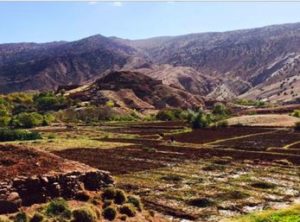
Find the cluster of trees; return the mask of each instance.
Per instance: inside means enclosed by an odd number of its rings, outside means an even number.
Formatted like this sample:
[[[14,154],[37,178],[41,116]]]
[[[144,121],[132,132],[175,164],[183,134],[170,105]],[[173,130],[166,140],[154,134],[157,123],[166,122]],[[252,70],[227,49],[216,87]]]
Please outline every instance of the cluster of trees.
[[[241,99],[239,99],[235,101],[235,103],[240,105],[247,106],[253,106],[258,108],[262,108],[268,106],[268,104],[266,102],[259,100],[242,99]]]
[[[72,107],[64,110],[60,110],[60,111],[56,113],[56,118],[64,122],[76,122],[93,123],[101,121],[132,121],[139,120],[140,116],[134,111],[128,114],[121,114],[112,109],[112,107],[105,105],[101,106],[92,106],[76,108]]]
[[[193,110],[171,109],[166,109],[159,111],[156,117],[157,120],[166,121],[173,121],[180,120],[190,122],[193,128],[203,128],[208,127],[212,125],[219,127],[223,127],[228,125],[228,124],[225,119],[229,117],[231,113],[230,111],[224,104],[220,103],[216,103],[213,108],[214,109],[210,112],[206,112],[200,109],[198,110]]]
[[[72,101],[61,95],[56,95],[50,91],[45,93],[39,93],[35,94],[31,93],[15,93],[7,95],[2,95],[0,98],[0,127],[4,127],[8,126],[15,127],[32,128],[30,127],[38,126],[47,125],[54,120],[54,116],[50,113],[69,107],[72,103]]]
[[[33,140],[40,139],[42,138],[40,134],[37,132],[31,132],[27,130],[16,129],[0,129],[0,141],[7,141],[24,140]]]

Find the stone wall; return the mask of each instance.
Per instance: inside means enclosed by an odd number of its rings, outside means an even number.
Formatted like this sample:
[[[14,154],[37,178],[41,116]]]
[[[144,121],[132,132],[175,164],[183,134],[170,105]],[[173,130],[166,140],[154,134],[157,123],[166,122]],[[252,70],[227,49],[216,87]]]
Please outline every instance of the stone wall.
[[[36,203],[43,203],[57,197],[62,197],[68,199],[73,199],[85,190],[92,191],[96,191],[113,183],[113,179],[108,172],[97,170],[92,170],[86,172],[74,171],[74,172],[49,175],[26,177],[17,177],[11,180],[1,181],[0,184],[0,214],[11,213],[16,212],[20,206],[29,206]]]

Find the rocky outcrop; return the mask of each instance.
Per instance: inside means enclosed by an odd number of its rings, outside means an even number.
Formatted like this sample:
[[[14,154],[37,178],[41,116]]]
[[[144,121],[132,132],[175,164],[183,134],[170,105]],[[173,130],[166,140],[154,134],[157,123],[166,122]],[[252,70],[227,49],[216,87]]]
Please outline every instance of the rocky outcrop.
[[[59,197],[70,199],[75,199],[83,190],[96,191],[113,183],[113,179],[108,172],[97,170],[93,171],[83,172],[75,171],[70,173],[53,175],[48,175],[25,177],[20,176],[10,180],[0,182],[0,214],[16,212],[20,206],[29,206],[36,203],[43,203],[51,199]]]

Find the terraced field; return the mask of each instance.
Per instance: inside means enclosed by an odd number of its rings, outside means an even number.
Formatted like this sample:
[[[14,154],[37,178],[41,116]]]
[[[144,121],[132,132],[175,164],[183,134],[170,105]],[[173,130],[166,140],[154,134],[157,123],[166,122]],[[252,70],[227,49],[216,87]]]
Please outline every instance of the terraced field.
[[[92,131],[88,126],[78,126],[68,131],[68,135],[77,132],[77,134],[88,138],[98,144],[98,147],[71,147],[53,151],[60,156],[85,163],[97,168],[111,171],[115,178],[119,187],[139,195],[143,198],[146,207],[159,212],[174,221],[182,219],[197,221],[219,221],[224,218],[260,210],[273,206],[279,207],[291,204],[300,200],[300,133],[287,129],[242,127],[234,128],[204,129],[192,131],[183,123],[133,123],[131,124],[109,124],[93,127]],[[116,145],[108,148],[107,145],[112,143]]]

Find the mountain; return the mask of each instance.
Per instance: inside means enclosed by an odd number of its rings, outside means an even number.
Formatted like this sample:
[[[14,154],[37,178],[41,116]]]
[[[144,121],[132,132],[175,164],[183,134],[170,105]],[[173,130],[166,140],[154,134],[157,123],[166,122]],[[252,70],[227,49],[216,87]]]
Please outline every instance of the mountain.
[[[165,85],[160,80],[156,80],[141,73],[129,71],[113,71],[101,78],[90,84],[73,89],[66,92],[70,97],[84,102],[87,101],[96,104],[104,104],[109,101],[113,101],[117,107],[123,107],[140,110],[149,109],[158,109],[172,107],[191,108],[195,108],[203,105],[203,100],[198,96],[193,95],[183,90],[173,87]]]
[[[216,96],[216,92],[224,91],[229,96],[235,96],[243,94],[243,96],[251,95],[252,98],[269,98],[270,94],[261,94],[261,91],[269,90],[269,92],[273,90],[273,84],[277,85],[290,81],[295,81],[300,71],[300,23],[295,24],[277,25],[254,29],[215,33],[203,33],[172,37],[155,38],[130,42],[130,45],[142,51],[156,64],[169,64],[175,66],[184,66],[191,67],[197,71],[209,76],[214,76],[223,80],[218,87],[210,92],[212,96]],[[280,93],[290,93],[280,89]],[[278,90],[274,90],[275,94],[279,93]],[[248,91],[251,91],[250,95]]]
[[[58,42],[42,44],[29,43],[11,44],[6,44],[0,45],[0,92],[4,93],[17,91],[30,90],[45,90],[54,89],[60,85],[65,85],[80,84],[95,79],[100,74],[112,69],[117,69],[125,64],[130,56],[136,54],[136,50],[128,46],[120,44],[108,38],[99,35],[73,42]]]
[[[86,84],[112,71],[132,71],[142,73],[158,80],[162,80],[163,83],[199,95],[214,99],[230,99],[235,97],[270,100],[285,102],[300,100],[300,23],[289,24],[277,25],[252,29],[222,32],[201,33],[170,37],[161,37],[139,40],[129,40],[98,35],[73,42],[57,42],[41,44],[29,43],[5,44],[0,45],[0,92],[5,93],[26,90],[43,90],[54,89],[61,85]]]

